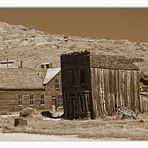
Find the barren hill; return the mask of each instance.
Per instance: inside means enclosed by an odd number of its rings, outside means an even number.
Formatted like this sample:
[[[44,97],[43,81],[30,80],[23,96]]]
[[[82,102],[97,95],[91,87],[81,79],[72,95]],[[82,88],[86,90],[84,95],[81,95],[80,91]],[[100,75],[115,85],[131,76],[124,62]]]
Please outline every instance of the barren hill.
[[[70,36],[55,34],[50,34],[40,31],[34,29],[30,29],[21,25],[12,25],[2,22],[0,22],[0,61],[8,59],[12,60],[16,59],[19,63],[22,59],[23,61],[23,67],[35,68],[39,68],[41,64],[41,63],[48,62],[52,62],[54,66],[59,66],[60,64],[60,54],[75,51],[85,50],[89,50],[92,52],[99,54],[123,55],[126,57],[134,59],[136,58],[141,59],[142,62],[138,62],[136,63],[144,72],[148,72],[148,43],[143,43],[131,42],[127,40],[115,40],[99,39],[95,39],[83,37]]]

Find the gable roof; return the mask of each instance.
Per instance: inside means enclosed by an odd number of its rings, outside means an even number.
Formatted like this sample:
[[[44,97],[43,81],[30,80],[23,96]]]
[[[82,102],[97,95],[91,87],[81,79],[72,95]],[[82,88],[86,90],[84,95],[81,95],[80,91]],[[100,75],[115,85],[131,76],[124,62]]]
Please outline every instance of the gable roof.
[[[12,68],[14,69],[10,68],[1,68],[0,71],[0,89],[17,89],[15,90],[20,89],[44,89],[43,82],[43,75],[45,75],[46,71],[44,71],[40,72],[39,70],[24,68]]]
[[[93,67],[96,68],[112,69],[116,69],[131,70],[139,70],[139,68],[135,65],[127,58],[123,57],[125,56],[109,55],[90,55],[90,65],[93,69]]]
[[[50,82],[61,70],[61,68],[59,67],[55,68],[51,68],[47,69],[47,72],[43,83],[44,85]]]

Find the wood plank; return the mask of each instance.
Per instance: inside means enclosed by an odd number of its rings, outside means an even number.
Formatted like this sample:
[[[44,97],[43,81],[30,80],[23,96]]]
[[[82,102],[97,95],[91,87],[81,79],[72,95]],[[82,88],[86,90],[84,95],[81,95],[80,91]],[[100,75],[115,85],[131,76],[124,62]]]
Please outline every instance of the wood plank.
[[[94,91],[95,95],[95,104],[96,116],[98,116],[99,115],[98,110],[99,112],[98,107],[98,81],[97,72],[97,68],[94,68],[94,80],[95,86],[94,84],[95,88],[94,87],[95,93]]]
[[[107,69],[104,69],[104,90],[105,98],[105,102],[107,113],[109,116],[110,114],[110,108],[108,99],[109,95],[108,97],[109,92],[109,88],[108,90],[109,85],[109,81],[107,80],[109,80],[108,76],[108,72]]]
[[[127,107],[130,108],[131,108],[131,104],[130,93],[131,89],[130,91],[130,71],[128,69],[127,74]]]
[[[138,112],[138,88],[137,79],[138,79],[137,75],[137,71],[134,71],[134,83],[133,81],[134,85],[134,89],[133,87],[134,91],[134,111]]]
[[[119,106],[122,107],[122,74],[120,69],[119,71],[119,81],[118,79],[119,85]]]
[[[124,79],[125,73],[123,69],[122,71],[122,76],[121,74],[122,79],[122,83],[121,81],[122,84],[121,86],[122,94],[122,106],[125,106],[125,96],[124,83]]]
[[[109,108],[109,114],[111,117],[112,113],[112,103],[110,90],[111,86],[110,88],[110,69],[107,69],[107,96]],[[112,82],[112,81],[111,80],[111,82]]]
[[[102,102],[101,100],[102,104],[102,108],[103,114],[104,116],[106,114],[106,110],[105,99],[105,91],[104,93],[105,89],[104,86],[105,88],[104,83],[104,71],[105,70],[101,69],[101,78],[102,92]]]
[[[113,89],[114,85],[113,86],[114,79],[113,70],[109,70],[109,91],[110,105],[111,115],[113,115],[114,107],[113,95],[113,91],[114,87]]]
[[[120,107],[120,103],[119,94],[119,72],[120,71],[116,70],[116,99],[117,107]]]
[[[125,69],[124,80],[124,104],[127,108],[127,102],[128,104],[127,99],[127,71]]]
[[[112,105],[113,109],[112,107],[114,113],[116,111],[115,104],[115,77],[114,70],[111,70],[112,76],[112,91],[111,89],[112,93],[111,91],[112,95]]]
[[[135,71],[131,70],[131,80],[130,84],[131,90],[131,109],[134,110],[134,72]]]
[[[96,116],[96,104],[95,106],[96,102],[96,97],[95,86],[96,82],[95,84],[95,79],[94,75],[95,73],[95,69],[93,68],[91,68],[91,82],[92,94],[92,98],[91,96],[92,100],[90,101],[91,103],[90,102],[92,111],[90,111],[94,113],[92,113],[95,118]]]
[[[103,109],[102,96],[102,84],[101,73],[101,69],[98,69],[98,102],[99,106],[98,104],[99,108],[99,115],[102,116],[103,114],[102,107]]]

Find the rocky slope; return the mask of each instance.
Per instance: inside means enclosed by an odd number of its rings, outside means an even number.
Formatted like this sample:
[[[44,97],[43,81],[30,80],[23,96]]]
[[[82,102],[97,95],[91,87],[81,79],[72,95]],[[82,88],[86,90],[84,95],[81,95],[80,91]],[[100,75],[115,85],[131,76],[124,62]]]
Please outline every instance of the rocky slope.
[[[52,62],[54,66],[59,66],[60,64],[60,54],[75,51],[85,50],[89,50],[92,52],[99,54],[123,55],[126,57],[131,58],[139,58],[144,60],[145,61],[136,63],[144,72],[148,72],[148,43],[142,43],[131,42],[127,40],[117,40],[95,39],[82,37],[70,36],[54,34],[50,34],[40,31],[34,29],[30,29],[21,25],[12,25],[2,22],[0,22],[0,61],[8,59],[14,60],[14,59],[18,61],[18,64],[22,59],[23,61],[23,67],[35,68],[39,68],[41,63],[46,62]]]

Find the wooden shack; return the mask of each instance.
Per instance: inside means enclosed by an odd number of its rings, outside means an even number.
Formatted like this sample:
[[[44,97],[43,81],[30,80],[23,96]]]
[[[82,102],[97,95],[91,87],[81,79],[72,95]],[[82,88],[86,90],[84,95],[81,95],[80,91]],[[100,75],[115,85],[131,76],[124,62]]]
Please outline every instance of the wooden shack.
[[[87,118],[91,117],[91,119],[98,118],[96,117],[107,115],[113,115],[118,107],[126,106],[134,111],[138,111],[139,107],[139,70],[131,61],[126,58],[122,56],[100,55],[94,55],[87,51],[82,52],[77,52],[66,54],[61,55],[61,69],[62,87],[64,106],[64,114],[66,119],[70,119]]]
[[[143,74],[141,74],[140,83],[140,112],[143,113],[148,113],[148,74],[141,73]]]

